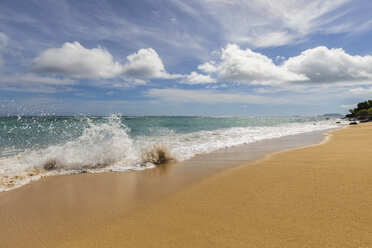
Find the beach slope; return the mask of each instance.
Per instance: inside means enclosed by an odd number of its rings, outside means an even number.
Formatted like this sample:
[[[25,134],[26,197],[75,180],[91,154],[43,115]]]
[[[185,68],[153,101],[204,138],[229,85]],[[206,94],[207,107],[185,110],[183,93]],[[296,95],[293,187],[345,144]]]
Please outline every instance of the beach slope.
[[[275,154],[266,159],[221,173],[172,196],[160,200],[150,206],[118,219],[113,222],[93,227],[83,235],[64,243],[60,247],[370,247],[372,243],[372,124],[365,124],[334,131],[331,139],[323,144],[298,149]]]

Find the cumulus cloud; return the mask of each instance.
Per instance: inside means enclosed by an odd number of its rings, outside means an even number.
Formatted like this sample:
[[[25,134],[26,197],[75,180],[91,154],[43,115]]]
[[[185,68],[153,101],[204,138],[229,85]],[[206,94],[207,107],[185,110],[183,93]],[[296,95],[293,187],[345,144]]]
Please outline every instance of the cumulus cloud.
[[[258,83],[265,84],[269,84],[287,81],[300,81],[307,80],[306,76],[286,70],[286,68],[276,66],[271,59],[259,53],[254,52],[250,49],[242,50],[238,45],[229,44],[226,48],[222,49],[221,62],[218,66],[218,76],[220,80],[227,81],[258,84]]]
[[[219,62],[212,61],[198,66],[199,69],[205,72],[214,73],[217,81],[231,82],[253,84],[278,84],[283,82],[300,81],[305,81],[309,79],[306,76],[302,74],[289,71],[286,68],[275,65],[273,61],[265,55],[255,52],[250,49],[242,49],[238,46],[234,44],[228,44],[224,49],[223,47]]]
[[[372,79],[372,56],[353,56],[348,54],[342,49],[329,49],[323,46],[320,46],[315,48],[304,51],[299,56],[291,57],[284,63],[282,67],[293,73],[303,74],[308,77],[310,82],[318,83],[343,82],[364,81],[362,80]]]
[[[100,47],[89,49],[85,48],[78,42],[67,42],[60,48],[54,48],[48,49],[40,54],[34,61],[35,64],[33,68],[35,72],[64,75],[80,78],[110,78],[119,76],[123,70],[123,66],[113,60],[113,56],[106,50]]]
[[[181,83],[186,84],[191,84],[189,85],[198,84],[205,84],[214,83],[216,82],[215,79],[211,78],[211,76],[210,75],[200,74],[196,72],[192,71],[191,74],[184,76],[184,77],[181,82]]]
[[[169,88],[167,89],[151,89],[146,92],[147,96],[160,100],[173,103],[203,103],[207,104],[228,103],[235,103],[258,104],[273,104],[271,103],[282,104],[291,102],[287,99],[281,98],[275,98],[256,95],[241,93],[226,93],[218,91],[206,90],[189,90]]]
[[[234,44],[230,44],[222,49],[219,61],[212,61],[199,65],[198,69],[207,73],[210,77],[210,79],[219,82],[234,82],[238,83],[268,85],[279,86],[284,84],[288,87],[293,88],[294,83],[298,83],[310,85],[323,84],[343,85],[343,86],[367,84],[372,84],[372,56],[350,55],[340,48],[329,48],[322,46],[317,47],[303,51],[300,55],[286,59],[280,56],[276,57],[282,62],[276,65],[273,60],[262,54],[248,49],[242,49],[238,46]],[[287,84],[292,82],[291,86]],[[199,81],[195,80],[194,84]]]
[[[167,73],[165,69],[162,61],[159,56],[155,50],[151,48],[146,49],[141,49],[137,52],[128,56],[127,57],[128,63],[125,64],[123,70],[123,74],[127,76],[138,78],[163,78],[168,79],[177,78],[181,75],[172,75]]]
[[[48,49],[40,54],[34,61],[33,71],[36,72],[58,75],[62,75],[79,78],[103,78],[103,79],[120,77],[129,78],[137,78],[141,80],[152,78],[162,78],[167,79],[180,77],[178,75],[172,75],[166,72],[162,61],[154,49],[150,48],[145,49],[141,49],[137,52],[127,56],[127,62],[123,66],[120,62],[115,62],[113,56],[105,49],[100,47],[89,49],[84,47],[78,42],[67,42],[60,48],[54,48]],[[126,80],[130,81],[131,79]]]

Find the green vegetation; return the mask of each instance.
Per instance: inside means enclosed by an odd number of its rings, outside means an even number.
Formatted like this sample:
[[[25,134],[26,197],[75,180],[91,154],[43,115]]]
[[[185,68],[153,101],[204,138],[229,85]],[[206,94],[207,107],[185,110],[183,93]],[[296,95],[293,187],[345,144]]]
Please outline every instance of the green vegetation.
[[[359,116],[368,116],[368,110],[367,109],[363,109],[361,110],[360,110],[354,115]]]
[[[345,116],[349,118],[356,117],[372,117],[372,100],[367,100],[369,101],[366,101],[358,103],[356,108],[348,110],[351,111],[349,112],[351,113]]]

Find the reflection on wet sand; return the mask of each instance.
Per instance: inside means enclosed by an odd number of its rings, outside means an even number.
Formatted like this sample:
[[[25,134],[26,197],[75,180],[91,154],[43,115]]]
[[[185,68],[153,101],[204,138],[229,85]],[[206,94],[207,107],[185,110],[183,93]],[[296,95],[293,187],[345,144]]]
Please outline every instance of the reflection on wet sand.
[[[58,242],[62,242],[82,233],[86,227],[100,223],[108,223],[116,218],[124,216],[156,200],[174,193],[228,168],[235,167],[252,160],[262,158],[267,154],[279,151],[318,143],[323,140],[325,135],[321,132],[312,132],[312,133],[288,136],[220,150],[209,154],[199,155],[187,161],[158,166],[158,168],[140,171],[69,175],[50,177],[29,184],[21,188],[6,192],[0,193],[0,217],[1,221],[0,236],[0,247],[49,247]]]

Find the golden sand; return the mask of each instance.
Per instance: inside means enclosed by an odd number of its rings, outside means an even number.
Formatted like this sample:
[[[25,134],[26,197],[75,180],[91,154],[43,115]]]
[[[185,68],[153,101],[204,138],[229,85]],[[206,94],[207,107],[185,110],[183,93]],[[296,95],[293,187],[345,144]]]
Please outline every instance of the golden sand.
[[[92,225],[75,235],[71,234],[67,237],[56,229],[56,237],[49,247],[372,247],[372,125],[368,123],[335,131],[329,141],[322,144],[274,154],[268,158],[217,174],[191,186],[184,190],[162,197],[140,208],[124,211],[113,219],[95,220],[93,215]],[[29,236],[30,241],[35,245],[39,242]],[[0,222],[0,235],[2,228],[7,228]],[[15,239],[22,238],[14,234]],[[101,209],[96,208],[91,214]]]

